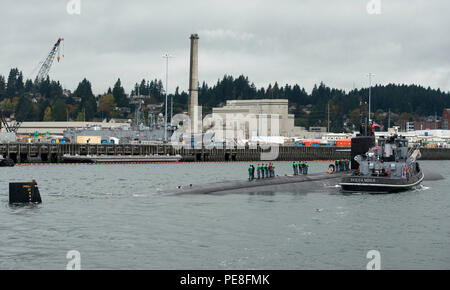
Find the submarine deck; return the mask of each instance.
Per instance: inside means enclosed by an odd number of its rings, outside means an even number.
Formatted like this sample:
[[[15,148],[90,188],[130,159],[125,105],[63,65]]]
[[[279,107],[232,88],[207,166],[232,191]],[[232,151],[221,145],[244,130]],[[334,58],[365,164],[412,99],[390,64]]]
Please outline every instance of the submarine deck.
[[[306,175],[299,175],[295,176],[293,175],[277,176],[270,178],[260,179],[256,179],[252,181],[233,180],[201,185],[184,186],[173,191],[164,192],[168,194],[207,194],[225,192],[227,191],[244,190],[262,188],[281,185],[310,182],[329,181],[335,179],[340,179],[351,172],[349,171],[345,172],[340,172],[331,174],[325,173],[314,173]]]

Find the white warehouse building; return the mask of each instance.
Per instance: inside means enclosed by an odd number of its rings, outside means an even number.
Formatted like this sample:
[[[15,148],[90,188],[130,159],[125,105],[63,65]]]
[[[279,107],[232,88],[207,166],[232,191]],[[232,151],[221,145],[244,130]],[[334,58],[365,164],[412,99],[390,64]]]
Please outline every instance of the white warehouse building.
[[[216,123],[221,120],[223,125],[215,128],[223,127],[224,138],[235,137],[249,140],[255,137],[262,136],[277,136],[290,137],[299,136],[305,133],[304,127],[294,127],[294,115],[288,113],[288,99],[258,99],[254,100],[228,100],[225,106],[212,109],[212,117]]]

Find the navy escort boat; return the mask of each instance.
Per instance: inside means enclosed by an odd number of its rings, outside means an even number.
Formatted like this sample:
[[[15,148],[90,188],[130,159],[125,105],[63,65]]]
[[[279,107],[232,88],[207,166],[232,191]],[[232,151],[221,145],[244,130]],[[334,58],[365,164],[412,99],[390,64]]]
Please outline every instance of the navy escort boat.
[[[420,150],[416,146],[409,148],[407,138],[394,135],[386,139],[381,136],[378,140],[378,146],[371,147],[367,153],[355,156],[354,159],[358,165],[358,169],[354,170],[351,175],[343,178],[340,185],[344,192],[357,192],[390,193],[408,190],[420,184],[425,177],[417,161],[421,157]]]

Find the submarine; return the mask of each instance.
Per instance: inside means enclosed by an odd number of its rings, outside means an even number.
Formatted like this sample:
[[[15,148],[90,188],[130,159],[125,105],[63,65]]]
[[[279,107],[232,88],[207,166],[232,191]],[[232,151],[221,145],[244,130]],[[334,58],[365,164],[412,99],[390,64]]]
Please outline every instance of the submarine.
[[[164,194],[209,194],[234,193],[245,193],[260,192],[267,193],[285,191],[293,192],[297,193],[313,191],[319,188],[328,187],[332,188],[338,185],[343,178],[351,175],[351,170],[343,171],[334,171],[334,165],[331,164],[328,171],[320,173],[313,173],[305,175],[287,175],[261,179],[256,179],[252,181],[244,180],[229,180],[220,182],[198,185],[179,186],[175,191],[161,192]],[[375,138],[373,137],[357,136],[352,139],[352,148],[351,152],[352,158],[368,151],[370,147],[374,144]],[[356,166],[352,162],[352,166]]]
[[[183,186],[179,186],[174,190],[158,192],[157,194],[168,195],[210,194],[214,195],[231,194],[271,194],[277,192],[283,192],[298,193],[313,192],[320,189],[327,188],[332,190],[341,187],[340,183],[347,178],[352,176],[354,171],[339,171],[329,170],[335,166],[330,163],[330,168],[327,172],[317,173],[313,173],[306,175],[293,175],[277,176],[270,178],[250,181],[246,180],[230,180],[213,183],[194,185],[192,184]],[[444,177],[438,173],[422,169],[424,181],[432,181],[444,179]]]
[[[232,180],[201,185],[195,185],[179,186],[176,191],[163,192],[167,194],[210,194],[233,193],[243,193],[260,192],[267,193],[279,191],[292,191],[296,192],[300,189],[303,191],[308,190],[308,191],[316,189],[322,186],[328,186],[332,187],[338,184],[343,177],[348,175],[348,172],[344,172],[330,173],[327,172],[323,173],[314,173],[306,175],[295,175],[276,176],[271,178],[257,179],[252,181],[244,180]]]
[[[198,185],[179,186],[175,191],[161,192],[164,194],[213,194],[228,193],[275,192],[279,191],[302,192],[314,190],[318,188],[338,186],[343,178],[351,175],[351,171],[358,168],[358,163],[353,159],[357,156],[366,153],[375,143],[375,137],[372,133],[370,137],[365,135],[362,128],[359,134],[352,139],[351,152],[351,170],[335,172],[334,165],[330,165],[329,171],[321,173],[313,173],[305,175],[292,175],[278,176],[262,179],[257,179],[252,181],[242,180],[231,180],[220,182]]]
[[[257,179],[252,181],[242,180],[231,180],[213,183],[198,185],[179,186],[176,190],[161,192],[159,193],[172,195],[187,194],[213,194],[236,193],[271,193],[284,191],[298,193],[310,192],[325,187],[334,188],[349,189],[348,180],[354,177],[355,172],[360,172],[360,158],[375,147],[375,137],[374,126],[366,127],[363,121],[359,132],[351,141],[351,165],[349,170],[345,171],[336,171],[334,165],[330,164],[328,171],[321,173],[314,173],[306,175],[291,175],[279,176],[263,179]],[[417,176],[419,181],[444,179],[444,177],[438,173],[431,171],[421,169],[421,174]],[[364,191],[365,188],[351,187],[355,184],[350,184],[350,189],[357,191]],[[417,160],[421,157],[416,154]],[[408,183],[406,189],[410,188]]]
[[[232,180],[201,185],[197,185],[179,186],[175,191],[163,192],[163,194],[209,194],[232,193],[240,193],[263,192],[267,193],[280,191],[299,192],[311,191],[318,188],[339,186],[339,184],[343,178],[350,176],[352,171],[358,168],[358,164],[354,159],[356,156],[364,154],[375,145],[375,138],[373,130],[368,137],[367,131],[362,125],[359,134],[352,138],[351,153],[351,165],[350,170],[344,171],[335,171],[334,165],[330,165],[329,171],[321,173],[313,173],[305,175],[292,175],[278,176],[262,179],[257,179],[252,181],[242,180]]]

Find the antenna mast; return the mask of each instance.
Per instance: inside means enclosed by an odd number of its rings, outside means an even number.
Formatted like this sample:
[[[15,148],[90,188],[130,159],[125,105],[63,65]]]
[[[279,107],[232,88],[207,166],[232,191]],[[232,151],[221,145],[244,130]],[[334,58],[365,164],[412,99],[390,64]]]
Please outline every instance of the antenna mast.
[[[369,98],[368,111],[369,117],[368,115],[369,125],[368,123],[369,127],[371,123],[371,92],[372,80],[372,76],[374,76],[374,74],[370,73],[368,74],[369,80]]]
[[[167,96],[168,92],[168,59],[173,57],[166,53],[166,54],[162,57],[166,59],[166,78],[165,97],[165,134],[164,137],[166,142],[167,140],[167,126],[168,104]],[[171,122],[172,124],[173,105],[173,98],[172,96],[171,105]]]

